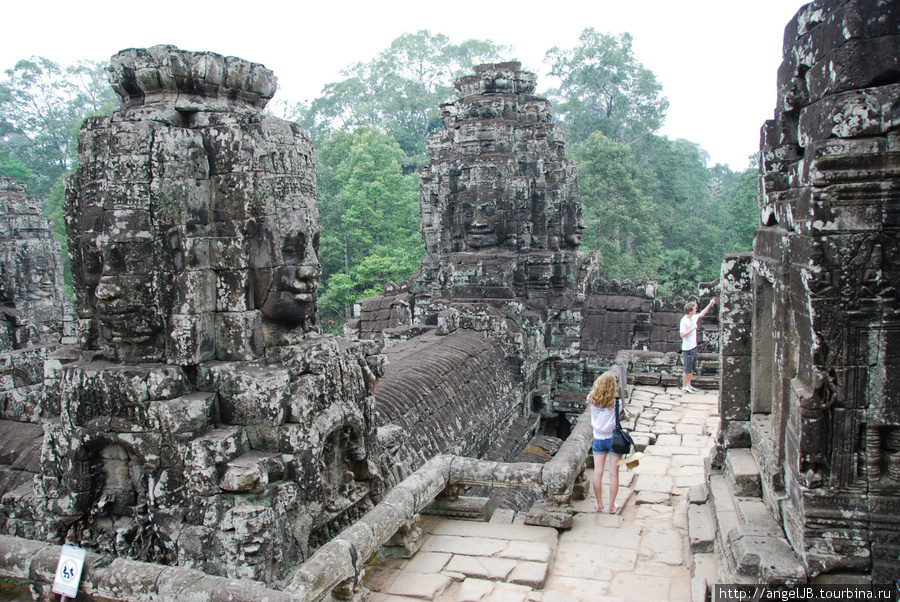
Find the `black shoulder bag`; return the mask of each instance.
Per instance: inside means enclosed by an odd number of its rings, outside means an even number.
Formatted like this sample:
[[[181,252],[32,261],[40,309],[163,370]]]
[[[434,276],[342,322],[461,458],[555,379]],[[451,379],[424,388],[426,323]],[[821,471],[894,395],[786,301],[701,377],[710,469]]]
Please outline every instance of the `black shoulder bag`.
[[[616,424],[613,434],[611,446],[612,453],[622,456],[626,455],[631,451],[631,447],[634,446],[634,442],[628,433],[621,426],[619,415],[619,406],[620,399],[616,398],[614,405]]]

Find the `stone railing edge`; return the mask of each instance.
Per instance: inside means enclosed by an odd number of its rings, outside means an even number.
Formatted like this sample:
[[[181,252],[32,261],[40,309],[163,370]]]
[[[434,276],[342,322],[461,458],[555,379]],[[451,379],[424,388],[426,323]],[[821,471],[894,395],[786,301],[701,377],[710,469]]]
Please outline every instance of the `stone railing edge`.
[[[584,468],[592,436],[589,413],[585,411],[556,455],[546,464],[493,462],[448,455],[437,456],[391,490],[375,508],[319,549],[286,580],[283,589],[273,589],[260,582],[213,576],[194,569],[161,565],[88,553],[80,589],[87,595],[132,602],[178,600],[189,591],[193,597],[200,592],[208,592],[210,602],[223,595],[235,602],[258,600],[273,602],[310,602],[320,600],[338,586],[356,586],[368,561],[400,528],[409,523],[447,487],[458,485],[478,485],[543,492],[547,501],[562,507],[569,503],[576,479]],[[62,546],[0,534],[0,576],[28,582],[48,598]]]

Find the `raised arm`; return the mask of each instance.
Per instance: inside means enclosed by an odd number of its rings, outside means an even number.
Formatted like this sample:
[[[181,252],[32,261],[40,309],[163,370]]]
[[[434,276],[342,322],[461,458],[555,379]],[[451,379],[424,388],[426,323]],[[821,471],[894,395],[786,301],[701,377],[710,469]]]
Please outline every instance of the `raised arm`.
[[[707,306],[699,313],[698,317],[701,318],[705,316],[711,308],[715,305],[716,301],[714,297]]]

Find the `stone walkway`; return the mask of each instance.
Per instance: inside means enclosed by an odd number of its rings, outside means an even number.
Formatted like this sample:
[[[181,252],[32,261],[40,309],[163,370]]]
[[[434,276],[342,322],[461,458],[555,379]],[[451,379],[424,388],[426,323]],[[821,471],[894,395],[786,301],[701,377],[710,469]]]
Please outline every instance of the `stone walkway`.
[[[595,512],[595,497],[576,502],[573,528],[567,531],[524,525],[524,515],[499,509],[487,523],[424,517],[420,525],[425,535],[421,549],[409,560],[379,559],[368,569],[364,583],[373,592],[370,602],[394,602],[432,600],[439,602],[511,602],[692,601],[690,550],[687,537],[688,489],[704,482],[704,464],[719,424],[716,392],[683,393],[678,389],[640,387],[635,389],[626,409],[637,416],[632,433],[639,447],[645,445],[644,456],[636,470],[620,469],[620,488],[617,501],[623,508],[619,515]],[[604,475],[604,501],[608,503],[608,478]]]

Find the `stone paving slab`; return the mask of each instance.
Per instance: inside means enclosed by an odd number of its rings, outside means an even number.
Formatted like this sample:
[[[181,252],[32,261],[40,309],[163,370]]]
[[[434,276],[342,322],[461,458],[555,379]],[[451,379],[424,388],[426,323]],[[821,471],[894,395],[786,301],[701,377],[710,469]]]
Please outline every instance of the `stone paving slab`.
[[[595,575],[600,574],[604,571],[612,571],[616,572],[633,570],[637,559],[636,550],[614,547],[615,541],[590,544],[581,542],[561,543],[557,551],[554,564],[554,573],[564,576],[576,577],[588,574]]]
[[[505,581],[507,577],[517,566],[517,562],[511,559],[495,558],[480,556],[454,555],[446,567],[448,572],[460,573],[469,577],[483,578],[493,581]]]
[[[670,595],[671,580],[665,577],[659,577],[647,575],[639,575],[632,573],[620,573],[611,581],[608,593],[612,596],[618,597],[625,601],[645,601],[656,600],[672,602]]]
[[[545,562],[520,562],[507,577],[508,583],[523,585],[539,589],[544,587],[549,571],[549,565]]]
[[[413,557],[404,568],[406,571],[422,573],[439,573],[444,570],[451,559],[453,555],[446,553],[420,552]]]
[[[545,544],[553,548],[558,540],[558,531],[554,528],[529,525],[524,525],[452,520],[442,520],[431,516],[430,524],[423,525],[423,529],[433,535],[441,535],[465,537],[478,537],[502,540],[528,541]]]
[[[634,487],[636,491],[650,491],[654,492],[667,493],[671,492],[674,485],[674,481],[672,477],[649,474],[640,474],[637,479]]]
[[[403,571],[387,586],[386,593],[396,595],[429,600],[434,600],[436,596],[443,593],[454,580],[441,574],[428,574]]]
[[[684,565],[684,541],[682,536],[676,529],[645,529],[638,554],[643,558],[654,559],[668,565]]]
[[[639,466],[633,470],[621,469],[617,502],[623,506],[619,515],[597,512],[592,490],[586,500],[573,500],[573,528],[565,531],[523,524],[525,513],[503,512],[493,522],[474,522],[425,517],[420,523],[425,539],[419,552],[411,560],[383,559],[366,569],[365,584],[373,591],[370,602],[409,602],[427,600],[438,602],[644,602],[650,600],[689,601],[700,583],[692,580],[688,536],[688,491],[696,484],[705,482],[703,469],[719,423],[716,392],[681,394],[676,389],[636,388],[628,410],[638,413],[639,430],[649,443]],[[608,478],[605,474],[603,488],[604,504],[608,504]],[[589,484],[594,472],[589,468],[585,474]],[[679,416],[676,422],[664,421]]]
[[[573,577],[552,576],[547,582],[542,602],[547,602],[549,592],[557,592],[570,598],[561,598],[565,600],[576,600],[577,602],[594,601],[598,602],[612,600],[606,596],[609,586],[609,582],[599,581],[592,575],[590,579]],[[551,602],[556,598],[550,597]]]
[[[543,543],[520,541],[510,541],[508,546],[504,550],[499,553],[499,557],[517,560],[546,563],[551,560],[553,548]]]
[[[493,539],[484,537],[470,537],[443,535],[433,535],[427,538],[420,551],[425,552],[442,552],[452,554],[487,556],[493,556],[504,550],[508,545],[508,540]]]

